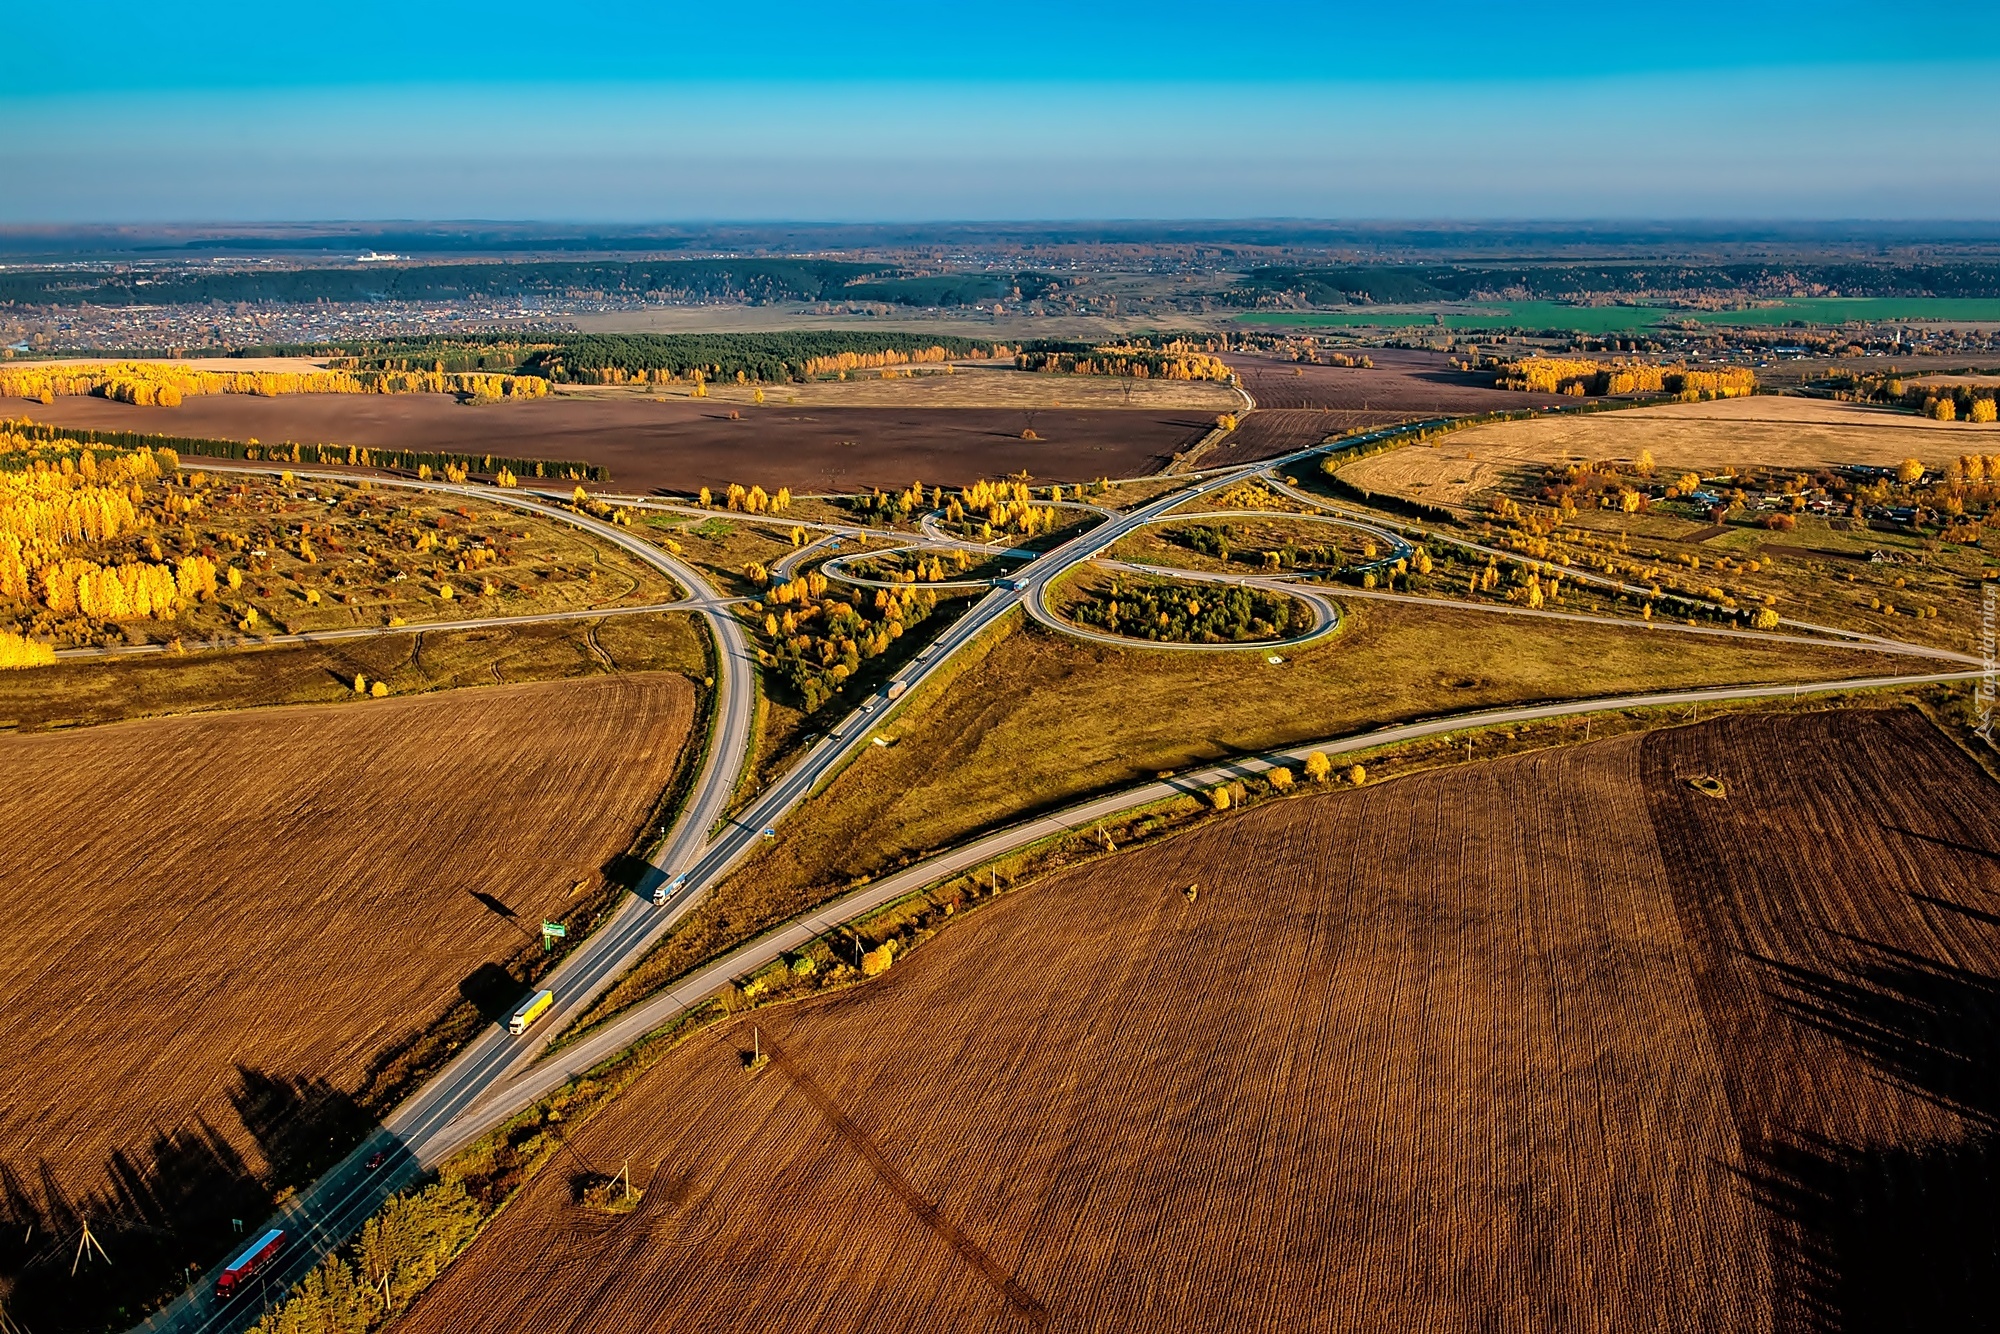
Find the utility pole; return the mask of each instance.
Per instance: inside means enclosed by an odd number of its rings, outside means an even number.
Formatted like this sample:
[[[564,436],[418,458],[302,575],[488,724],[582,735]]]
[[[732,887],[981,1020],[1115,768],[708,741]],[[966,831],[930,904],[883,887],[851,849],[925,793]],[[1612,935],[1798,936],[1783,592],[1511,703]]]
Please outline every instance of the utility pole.
[[[112,1263],[101,1244],[92,1231],[89,1221],[86,1217],[82,1222],[82,1227],[77,1250],[72,1266],[71,1277],[75,1276],[78,1268],[85,1258],[93,1252],[108,1265]]]

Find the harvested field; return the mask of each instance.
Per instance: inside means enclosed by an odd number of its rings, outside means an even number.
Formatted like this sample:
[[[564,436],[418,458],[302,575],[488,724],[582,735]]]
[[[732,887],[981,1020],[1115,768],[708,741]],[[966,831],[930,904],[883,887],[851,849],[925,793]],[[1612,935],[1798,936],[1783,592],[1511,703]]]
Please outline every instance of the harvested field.
[[[543,1172],[408,1316],[403,1330],[566,1331],[617,1327],[975,1329],[1730,1329],[1949,1327],[1990,1278],[1994,1239],[1993,1064],[2000,944],[1990,907],[2000,888],[1993,782],[1914,713],[1750,717],[1421,775],[1358,792],[1279,803],[1045,882],[980,912],[866,987],[740,1019],[677,1050],[572,1140],[573,1166]],[[627,1156],[646,1197],[627,1217],[576,1204],[572,1175],[614,1172]],[[1691,764],[1728,779],[1720,801],[1684,787]],[[771,1063],[746,1072],[752,1021]]]
[[[1314,409],[1369,414],[1368,424],[1428,416],[1461,415],[1574,403],[1557,396],[1519,393],[1493,388],[1490,374],[1465,373],[1451,367],[1449,354],[1392,348],[1370,348],[1363,351],[1376,363],[1372,369],[1332,367],[1235,354],[1223,356],[1261,409]]]
[[[968,408],[1053,408],[1172,411],[1214,414],[1241,410],[1241,399],[1229,385],[1213,382],[1045,373],[1017,370],[1011,363],[975,362],[959,363],[951,375],[920,365],[913,374],[884,379],[877,373],[859,372],[847,380],[817,380],[804,384],[747,385],[719,382],[708,385],[711,402],[737,406],[753,403],[760,388],[770,403],[811,407]],[[593,390],[598,393],[638,392],[679,396],[689,391],[676,385],[635,391]]]
[[[1382,424],[1396,419],[1385,414],[1349,412],[1321,409],[1299,410],[1261,408],[1243,419],[1237,431],[1225,439],[1223,451],[1207,460],[1224,464],[1277,456],[1319,444],[1329,436],[1347,430]]]
[[[943,679],[927,683],[880,729],[887,746],[866,748],[786,820],[782,837],[755,852],[600,1001],[600,1013],[619,1008],[764,928],[829,900],[864,875],[878,877],[984,830],[1169,772],[1281,746],[1459,711],[1588,695],[1756,681],[1821,680],[1912,671],[1912,662],[1848,650],[1710,639],[1655,630],[1541,621],[1441,607],[1347,600],[1339,634],[1270,664],[1261,653],[1173,654],[1092,644],[1034,626],[1000,629],[957,660]]]
[[[1937,422],[1858,404],[1769,395],[1693,404],[1669,404],[1610,412],[1553,416],[1476,427],[1442,438],[1436,446],[1398,449],[1343,466],[1341,478],[1370,491],[1400,495],[1439,505],[1465,505],[1479,491],[1498,486],[1545,464],[1569,461],[1636,460],[1641,451],[1650,451],[1660,468],[1789,467],[1852,463],[1891,465],[1913,456],[1937,466],[1967,450],[1993,448],[1996,427]]]
[[[412,448],[583,461],[606,466],[615,491],[687,491],[737,482],[802,492],[908,486],[912,481],[956,485],[1025,470],[1038,480],[1068,482],[1151,473],[1214,426],[1213,413],[1185,410],[1010,408],[810,408],[778,404],[726,408],[710,401],[564,395],[532,402],[478,406],[457,404],[449,395],[207,395],[171,409],[138,407],[90,397],[66,398],[33,409],[34,418],[67,427],[155,432],[197,437]],[[1042,438],[1023,441],[1026,428]]]
[[[396,1053],[456,1004],[472,1027],[509,1004],[518,987],[503,969],[538,947],[537,921],[562,919],[588,903],[668,785],[690,728],[694,691],[680,675],[657,673],[106,726],[81,732],[0,738],[0,763],[11,778],[0,798],[0,879],[13,929],[0,949],[0,991],[20,1001],[0,1050],[0,1282],[17,1279],[9,1311],[37,1331],[87,1327],[105,1276],[70,1282],[67,1262],[20,1268],[78,1213],[88,1214],[116,1260],[109,1278],[145,1289],[146,1275],[223,1249],[230,1217],[262,1218],[276,1189],[311,1173],[367,1123],[370,1108],[401,1075]],[[128,1227],[173,1228],[165,1247]]]

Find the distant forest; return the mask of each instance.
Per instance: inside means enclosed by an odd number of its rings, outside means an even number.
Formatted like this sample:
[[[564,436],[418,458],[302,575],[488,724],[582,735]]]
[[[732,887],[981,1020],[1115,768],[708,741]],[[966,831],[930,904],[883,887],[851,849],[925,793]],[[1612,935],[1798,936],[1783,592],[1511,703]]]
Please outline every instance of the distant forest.
[[[757,259],[753,260],[679,260],[623,263],[567,261],[267,269],[217,272],[172,268],[108,272],[76,269],[0,272],[0,302],[39,305],[142,305],[218,302],[341,302],[446,300],[479,297],[600,295],[636,299],[749,302],[837,299],[847,283],[883,274],[882,266],[823,260]]]
[[[1751,263],[1694,265],[1636,263],[1591,265],[1571,264],[1492,267],[1421,265],[1298,267],[1256,267],[1228,296],[1238,304],[1256,305],[1282,295],[1314,305],[1395,304],[1464,300],[1508,291],[1543,300],[1665,292],[1703,292],[1757,296],[1824,294],[1858,297],[2000,297],[2000,260],[1932,264],[1873,264],[1854,262],[1818,264]]]
[[[585,297],[682,302],[864,301],[911,306],[959,306],[1006,299],[1017,289],[1036,294],[1060,283],[1047,275],[990,273],[908,276],[893,266],[810,259],[483,262],[219,270],[165,266],[112,272],[94,268],[0,271],[0,304],[129,306],[170,304],[412,301],[507,297]]]
[[[738,334],[502,334],[255,346],[233,351],[236,357],[297,356],[328,357],[333,368],[357,371],[491,371],[534,375],[559,382],[599,383],[701,377],[706,379],[780,383],[845,369],[881,368],[939,361],[946,357],[1013,357],[1014,346],[955,336],[867,330],[821,330]]]

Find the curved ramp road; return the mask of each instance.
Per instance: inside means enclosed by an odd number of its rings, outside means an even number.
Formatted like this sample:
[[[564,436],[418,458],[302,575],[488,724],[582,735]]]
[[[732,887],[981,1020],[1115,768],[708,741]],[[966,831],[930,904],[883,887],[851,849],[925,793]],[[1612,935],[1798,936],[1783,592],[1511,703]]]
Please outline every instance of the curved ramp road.
[[[1305,458],[1361,445],[1439,421],[1393,427],[1190,478],[1192,484],[1119,515],[1051,550],[985,595],[893,676],[885,690],[864,701],[734,819],[722,820],[749,757],[757,664],[742,627],[699,572],[633,533],[518,491],[363,475],[315,473],[376,485],[454,494],[534,512],[584,529],[649,563],[687,588],[715,636],[717,703],[706,753],[688,801],[635,894],[542,981],[556,996],[553,1012],[522,1038],[489,1027],[429,1083],[393,1111],[368,1140],[265,1224],[287,1231],[286,1251],[264,1273],[264,1291],[275,1297],[351,1236],[386,1197],[562,1080],[672,1016],[688,996],[777,953],[844,919],[942,876],[1081,823],[1271,763],[1247,761],[1139,788],[991,836],[872,887],[740,952],[539,1065],[528,1064],[563,1027],[692,908],[704,891],[734,866],[866,741],[905,690],[913,690],[1017,605],[1042,606],[1049,583],[1180,505],[1237,481]],[[1964,672],[1923,677],[1875,678],[1802,687],[1745,687],[1528,707],[1416,724],[1319,746],[1333,754],[1460,728],[1610,709],[1964,679],[1981,673]],[[259,1300],[249,1293],[223,1304],[213,1299],[215,1271],[140,1328],[191,1334],[221,1334],[255,1322]],[[275,474],[280,468],[203,461],[205,467]],[[655,886],[668,888],[664,907],[650,901]],[[365,1164],[378,1151],[386,1158],[373,1172]],[[1294,758],[1315,746],[1281,753]]]
[[[1652,598],[1651,588],[1572,566],[1560,565],[1416,525],[1398,525],[1403,531],[1416,534],[1420,539],[1520,563],[1536,564],[1561,573],[1564,578],[1629,595]],[[1972,665],[1983,662],[1973,655],[1915,645],[1874,634],[1781,617],[1779,624],[1788,629],[1848,640],[1886,652],[1901,653]],[[1330,513],[1351,518],[1366,518],[1381,522],[1376,516],[1363,516],[1346,507],[1287,485],[1281,478],[1266,473],[1263,480],[1285,494]],[[1668,594],[1666,599],[1722,615],[1735,614],[1710,601]]]
[[[1030,846],[1176,796],[1195,795],[1229,780],[1258,776],[1277,766],[1299,763],[1316,750],[1333,757],[1466,730],[1633,709],[1673,707],[1972,680],[1983,673],[1964,671],[1921,675],[1856,678],[1786,685],[1705,688],[1476,711],[1314,742],[1234,760],[1128,788],[992,833],[912,866],[783,925],[612,1020],[507,1081],[477,1113],[439,1136],[440,1158],[471,1142],[496,1122],[530,1106],[567,1082],[614,1056],[734,981],[896,900]]]
[[[1340,622],[1340,611],[1332,600],[1309,587],[1272,578],[1164,567],[1101,559],[1099,567],[1173,579],[1261,589],[1303,602],[1314,615],[1314,624],[1302,633],[1284,639],[1213,643],[1147,640],[1092,629],[1061,617],[1037,599],[1026,604],[1030,617],[1051,629],[1078,639],[1124,649],[1213,652],[1267,651],[1298,648],[1313,643],[1336,630]]]

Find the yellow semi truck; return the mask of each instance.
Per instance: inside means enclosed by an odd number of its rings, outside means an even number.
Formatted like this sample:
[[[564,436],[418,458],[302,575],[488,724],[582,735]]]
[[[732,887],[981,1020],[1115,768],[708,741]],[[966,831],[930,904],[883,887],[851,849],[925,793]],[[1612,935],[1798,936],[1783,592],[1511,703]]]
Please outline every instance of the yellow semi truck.
[[[521,1035],[553,1005],[553,995],[550,990],[544,989],[538,991],[518,1006],[509,1019],[508,1030],[511,1035]]]

